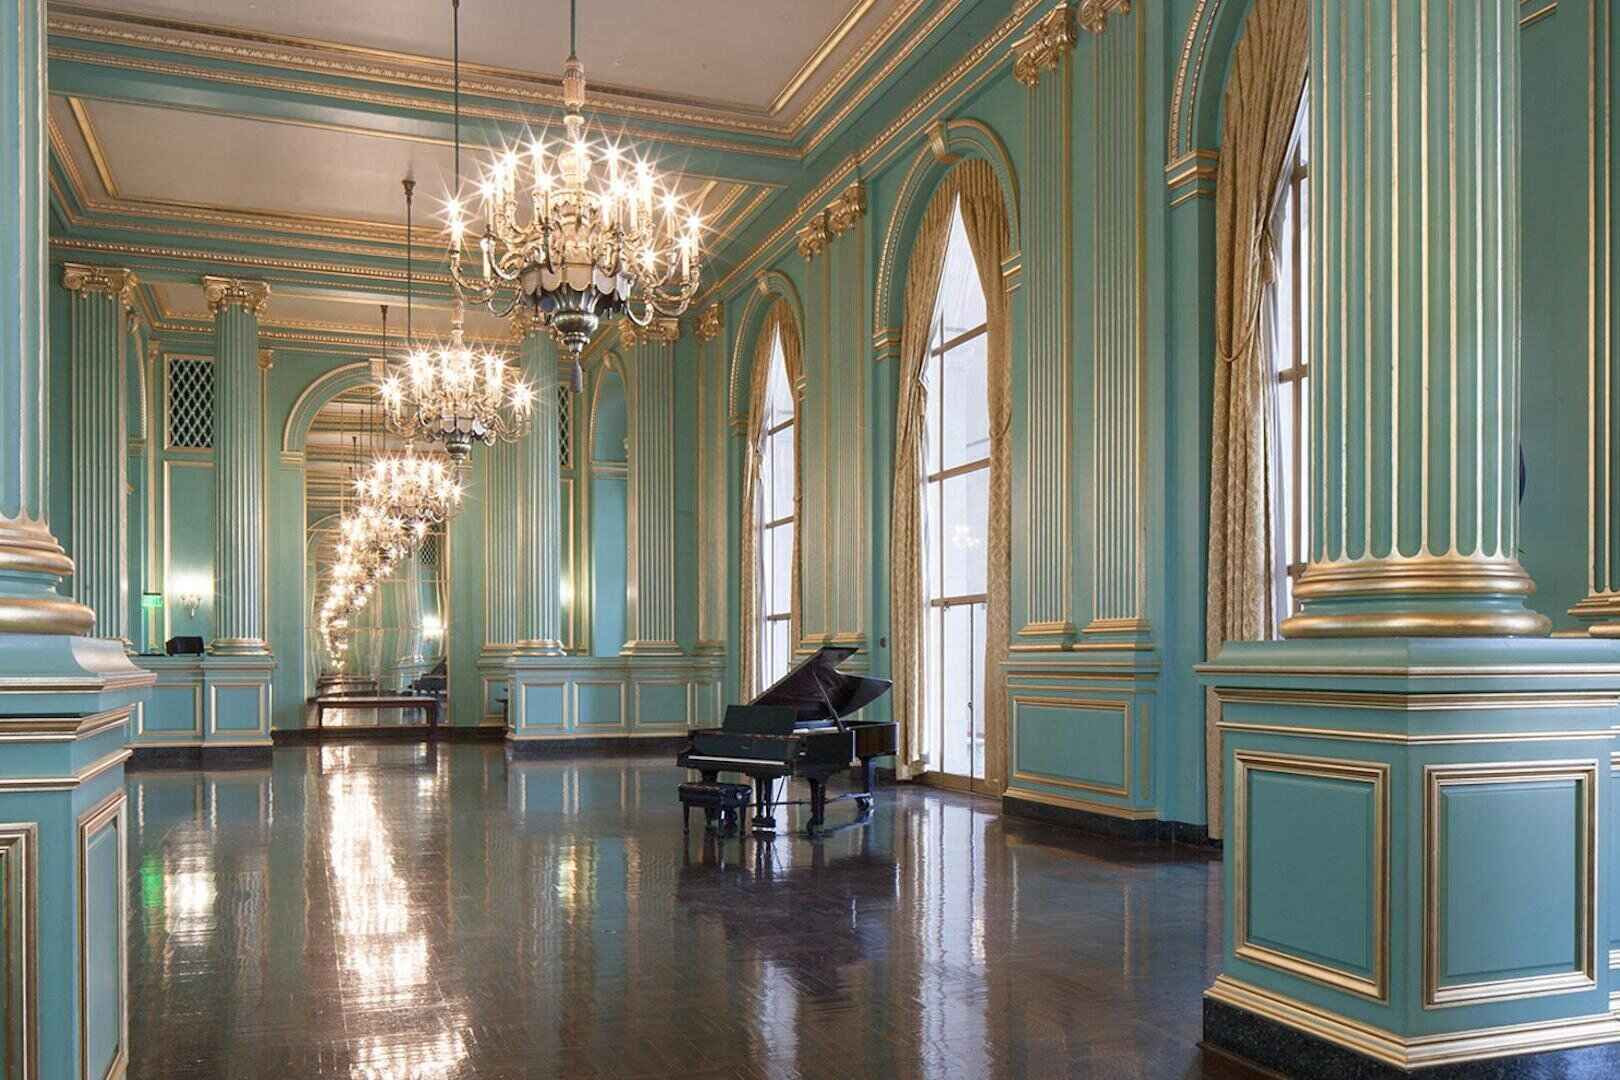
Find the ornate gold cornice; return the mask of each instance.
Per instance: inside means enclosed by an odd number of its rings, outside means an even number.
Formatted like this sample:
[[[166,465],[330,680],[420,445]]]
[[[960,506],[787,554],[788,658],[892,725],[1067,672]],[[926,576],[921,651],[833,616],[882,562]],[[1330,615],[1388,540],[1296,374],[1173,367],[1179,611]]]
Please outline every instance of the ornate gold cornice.
[[[117,298],[126,309],[133,309],[133,290],[139,282],[135,272],[126,269],[111,268],[75,263],[63,263],[62,285],[70,292],[81,295],[103,295]]]
[[[1105,30],[1108,16],[1113,14],[1122,15],[1129,14],[1131,9],[1131,0],[1082,0],[1079,7],[1076,20],[1081,30],[1094,34],[1101,34]]]
[[[717,301],[709,305],[700,312],[694,326],[694,333],[698,341],[703,342],[711,341],[721,334],[724,326],[723,319],[724,313],[722,304]]]
[[[674,344],[679,338],[679,320],[674,318],[654,318],[646,327],[638,327],[628,319],[623,320],[620,329],[620,341],[623,348],[629,349],[643,343]]]
[[[1073,49],[1077,42],[1073,10],[1065,0],[1037,22],[1027,33],[1012,44],[1011,49],[1014,59],[1013,72],[1015,80],[1031,88],[1035,87],[1045,71],[1056,68],[1062,57]],[[1096,0],[1087,0],[1088,5],[1094,5]]]
[[[836,238],[852,230],[867,210],[867,197],[864,183],[857,179],[796,232],[797,248],[801,256],[810,259],[821,253]]]
[[[267,282],[223,277],[205,274],[201,279],[209,311],[217,313],[232,305],[238,305],[257,315],[262,314],[270,294],[270,287]]]

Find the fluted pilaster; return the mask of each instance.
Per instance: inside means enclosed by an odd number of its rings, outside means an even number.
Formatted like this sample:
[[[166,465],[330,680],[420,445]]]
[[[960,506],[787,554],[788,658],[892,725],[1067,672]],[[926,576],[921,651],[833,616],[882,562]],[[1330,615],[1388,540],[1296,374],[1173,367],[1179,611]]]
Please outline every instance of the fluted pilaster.
[[[6,33],[0,33],[0,66],[10,87],[0,111],[0,166],[7,178],[8,195],[0,207],[0,237],[8,254],[0,262],[0,306],[6,314],[0,345],[0,549],[0,633],[79,634],[90,632],[96,617],[90,609],[57,593],[58,582],[74,573],[74,565],[52,533],[47,520],[49,478],[47,427],[47,219],[49,195],[46,180],[44,5],[40,0],[22,0],[8,13]]]
[[[137,279],[131,272],[69,263],[63,266],[62,283],[71,295],[71,383],[72,549],[78,569],[73,580],[74,598],[96,612],[95,636],[127,641],[128,527],[125,466],[128,424],[125,379],[126,316]]]
[[[557,393],[557,350],[547,331],[535,326],[523,338],[520,352],[525,377],[535,389],[537,400],[531,430],[516,444],[517,576],[517,650],[526,654],[561,654],[561,568],[562,530]]]
[[[1589,382],[1593,397],[1589,425],[1589,583],[1586,597],[1572,610],[1577,617],[1593,621],[1590,631],[1594,636],[1620,638],[1620,467],[1620,435],[1615,418],[1620,415],[1620,383],[1611,354],[1620,324],[1620,312],[1612,302],[1619,219],[1613,212],[1617,194],[1614,161],[1617,119],[1620,115],[1620,85],[1613,76],[1613,59],[1620,47],[1620,24],[1606,4],[1591,6],[1591,34],[1588,40],[1588,82],[1591,127],[1588,133],[1591,170],[1589,249],[1586,254],[1589,271]]]
[[[725,638],[726,584],[728,575],[726,472],[727,453],[726,392],[727,383],[726,342],[723,306],[717,301],[700,312],[693,329],[699,344],[698,441],[698,618],[698,652],[723,653]]]
[[[1028,532],[1022,544],[1027,562],[1024,625],[1018,632],[1013,649],[1061,649],[1073,642],[1071,545],[1068,528],[1071,517],[1071,359],[1072,355],[1071,244],[1071,109],[1075,28],[1073,10],[1061,2],[1013,47],[1015,77],[1027,87],[1029,149],[1021,220],[1035,224],[1024,236],[1028,331],[1026,437]]]
[[[211,650],[217,654],[266,654],[265,571],[264,397],[260,360],[258,319],[270,292],[266,283],[208,276],[202,279],[206,297],[214,314],[215,350],[213,436],[215,463],[217,540],[215,569],[216,619]]]
[[[484,653],[509,652],[518,637],[517,597],[518,568],[517,446],[498,442],[485,452],[487,475],[484,504],[485,522],[485,614]]]
[[[631,434],[628,486],[630,551],[628,561],[628,639],[622,651],[632,654],[677,654],[681,651],[676,640],[674,402],[674,345],[679,329],[674,320],[656,320],[648,329],[626,330],[622,341],[629,358]]]
[[[1534,586],[1517,559],[1518,399],[1518,3],[1486,0],[1476,4],[1312,5],[1311,97],[1312,435],[1311,561],[1297,589],[1304,611],[1282,625],[1287,636],[1448,635],[1526,635],[1546,632],[1548,620],[1523,606]]]
[[[1128,5],[1082,4],[1077,23],[1091,38],[1093,90],[1084,96],[1094,112],[1093,136],[1096,177],[1090,191],[1094,233],[1090,279],[1093,315],[1091,484],[1081,497],[1092,513],[1090,588],[1093,616],[1084,629],[1088,635],[1144,635],[1148,629],[1145,617],[1145,543],[1143,513],[1144,401],[1146,255],[1145,248],[1146,118],[1139,88],[1145,30],[1142,15],[1130,16]]]

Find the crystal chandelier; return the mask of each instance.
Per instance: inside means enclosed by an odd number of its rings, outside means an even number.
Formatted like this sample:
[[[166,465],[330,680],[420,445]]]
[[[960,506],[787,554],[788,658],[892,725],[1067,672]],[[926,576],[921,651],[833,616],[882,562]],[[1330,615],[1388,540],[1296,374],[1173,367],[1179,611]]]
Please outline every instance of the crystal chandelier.
[[[353,482],[357,502],[377,506],[411,524],[421,524],[422,530],[445,520],[459,508],[463,491],[455,466],[437,455],[419,454],[412,442],[403,454],[390,453],[373,456],[368,470]],[[388,355],[388,305],[381,305],[384,362]],[[410,295],[408,286],[407,342],[410,334]]]
[[[448,204],[450,272],[458,288],[501,315],[521,305],[547,327],[573,365],[574,391],[582,389],[581,355],[603,322],[625,315],[637,326],[647,326],[654,317],[676,317],[688,308],[701,279],[701,218],[645,160],[612,142],[588,137],[584,115],[585,75],[575,50],[575,4],[570,0],[570,52],[563,75],[566,137],[559,141],[536,140],[524,150],[507,150],[486,166],[480,188],[482,232],[472,235],[458,197]],[[454,69],[458,182],[459,175],[459,0],[453,0],[456,22]],[[470,240],[477,250],[470,260],[465,250]]]
[[[390,364],[379,388],[390,429],[407,439],[441,443],[453,462],[464,461],[474,441],[489,445],[499,441],[514,441],[527,433],[534,407],[533,391],[508,358],[492,350],[476,350],[467,344],[464,332],[465,305],[459,287],[453,300],[451,333],[448,346],[423,348],[410,343],[404,364]],[[411,288],[411,209],[414,181],[404,181],[407,209],[407,288]]]

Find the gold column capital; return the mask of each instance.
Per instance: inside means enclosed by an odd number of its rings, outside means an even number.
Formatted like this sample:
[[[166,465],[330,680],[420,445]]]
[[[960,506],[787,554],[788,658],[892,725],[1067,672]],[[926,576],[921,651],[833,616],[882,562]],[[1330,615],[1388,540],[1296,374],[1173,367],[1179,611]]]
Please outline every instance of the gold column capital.
[[[826,212],[827,225],[834,237],[840,236],[854,229],[857,222],[866,214],[868,206],[865,184],[857,180],[844,189],[836,199],[828,205]]]
[[[653,318],[646,327],[639,327],[627,318],[620,326],[620,339],[622,347],[629,349],[643,343],[673,344],[679,338],[679,320],[674,318]]]
[[[1125,15],[1131,12],[1131,0],[1082,0],[1078,10],[1077,21],[1080,29],[1093,34],[1100,34],[1104,32],[1108,16],[1112,14]]]
[[[64,263],[62,267],[62,285],[71,292],[80,295],[104,295],[117,298],[126,309],[133,310],[133,290],[139,283],[137,275],[128,269],[106,267],[75,263]]]
[[[1077,41],[1073,11],[1067,0],[1062,1],[1010,46],[1014,59],[1013,73],[1015,80],[1033,89],[1045,71],[1056,68],[1061,58],[1075,47]],[[1096,6],[1099,0],[1086,0],[1086,6]]]
[[[724,313],[722,304],[717,301],[705,308],[700,312],[694,326],[694,333],[699,342],[707,342],[717,337],[723,332],[724,324]]]
[[[537,313],[521,303],[514,307],[509,317],[510,324],[514,333],[521,339],[532,333],[549,331],[547,326]]]
[[[215,314],[232,305],[239,305],[256,315],[263,314],[271,290],[267,282],[210,275],[204,275],[201,279],[209,310]]]
[[[795,233],[797,250],[803,258],[812,259],[826,249],[832,238],[832,234],[828,221],[827,211],[823,209],[812,216],[808,222]]]

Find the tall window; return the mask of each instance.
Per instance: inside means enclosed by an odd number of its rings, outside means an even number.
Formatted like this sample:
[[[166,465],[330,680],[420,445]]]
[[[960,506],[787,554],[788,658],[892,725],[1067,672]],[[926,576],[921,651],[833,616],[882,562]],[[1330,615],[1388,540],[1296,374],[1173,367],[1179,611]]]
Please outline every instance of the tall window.
[[[1274,547],[1283,572],[1278,577],[1276,610],[1281,618],[1297,611],[1296,587],[1308,561],[1310,500],[1309,471],[1310,420],[1309,292],[1308,285],[1309,201],[1308,132],[1306,107],[1303,103],[1284,196],[1272,226],[1276,240],[1272,294],[1267,300],[1274,313],[1271,355],[1277,386],[1277,443],[1272,458],[1275,517]]]
[[[795,403],[787,374],[780,329],[774,332],[765,398],[760,453],[759,496],[755,511],[759,535],[758,554],[758,686],[768,686],[786,673],[792,659],[792,576],[795,522]]]
[[[970,780],[984,779],[985,740],[983,706],[986,623],[990,442],[988,396],[988,332],[985,296],[958,207],[954,211],[923,376],[927,395],[922,535],[926,612],[927,655],[924,746],[930,771]]]

